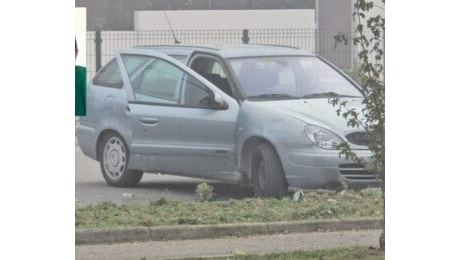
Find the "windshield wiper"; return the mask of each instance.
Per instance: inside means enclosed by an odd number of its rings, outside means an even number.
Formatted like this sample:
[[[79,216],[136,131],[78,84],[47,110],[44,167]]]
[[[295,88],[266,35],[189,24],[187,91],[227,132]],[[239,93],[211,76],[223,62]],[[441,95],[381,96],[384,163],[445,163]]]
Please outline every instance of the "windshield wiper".
[[[292,96],[287,94],[279,94],[273,93],[271,94],[263,94],[251,96],[247,97],[250,98],[264,98],[281,99],[287,99],[296,98]]]
[[[308,94],[301,97],[304,98],[315,98],[332,97],[360,97],[358,96],[346,95],[335,93],[337,92],[322,92],[324,93],[320,93]]]

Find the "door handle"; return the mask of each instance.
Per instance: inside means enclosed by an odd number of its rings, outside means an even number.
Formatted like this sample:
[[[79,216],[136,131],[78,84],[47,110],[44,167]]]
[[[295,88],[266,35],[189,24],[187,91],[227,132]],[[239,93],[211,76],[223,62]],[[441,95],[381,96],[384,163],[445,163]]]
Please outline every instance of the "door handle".
[[[141,124],[146,125],[157,125],[159,123],[159,119],[155,118],[141,118],[140,120]]]

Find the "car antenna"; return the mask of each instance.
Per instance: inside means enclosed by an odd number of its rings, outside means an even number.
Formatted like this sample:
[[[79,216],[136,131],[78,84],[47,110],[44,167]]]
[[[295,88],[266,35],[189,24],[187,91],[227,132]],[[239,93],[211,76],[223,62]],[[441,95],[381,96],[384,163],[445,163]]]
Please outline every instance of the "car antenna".
[[[181,43],[176,37],[174,33],[174,30],[173,30],[168,16],[165,10],[164,9],[164,13],[168,23],[169,27],[174,38],[175,44],[179,44]]]

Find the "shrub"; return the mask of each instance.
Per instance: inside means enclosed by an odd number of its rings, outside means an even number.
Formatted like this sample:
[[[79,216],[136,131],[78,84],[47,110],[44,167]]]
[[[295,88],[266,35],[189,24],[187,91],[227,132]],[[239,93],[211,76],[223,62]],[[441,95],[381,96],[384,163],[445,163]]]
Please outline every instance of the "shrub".
[[[205,202],[213,200],[215,196],[214,189],[214,187],[213,186],[209,184],[204,182],[205,183],[201,183],[198,185],[197,186],[195,190],[195,196],[197,201],[201,202]]]

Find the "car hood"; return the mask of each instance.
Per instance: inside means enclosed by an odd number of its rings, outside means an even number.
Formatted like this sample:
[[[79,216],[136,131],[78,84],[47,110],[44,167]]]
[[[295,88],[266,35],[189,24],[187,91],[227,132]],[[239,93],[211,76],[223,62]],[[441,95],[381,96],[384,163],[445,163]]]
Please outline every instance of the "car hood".
[[[338,106],[334,106],[328,102],[329,98],[316,98],[314,99],[284,100],[253,102],[252,101],[247,103],[254,103],[249,106],[254,105],[265,111],[269,111],[274,115],[284,116],[286,115],[301,121],[307,124],[313,124],[321,126],[340,134],[344,134],[355,129],[347,126],[347,120],[343,116],[339,116],[337,113]],[[362,98],[342,98],[343,101],[347,101],[347,108],[351,109],[354,108],[359,112],[362,110]]]

